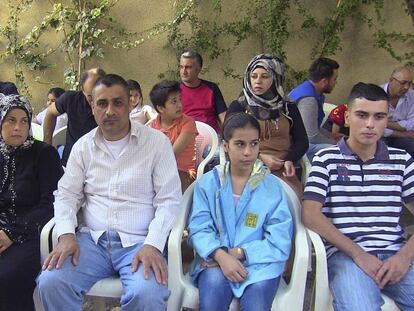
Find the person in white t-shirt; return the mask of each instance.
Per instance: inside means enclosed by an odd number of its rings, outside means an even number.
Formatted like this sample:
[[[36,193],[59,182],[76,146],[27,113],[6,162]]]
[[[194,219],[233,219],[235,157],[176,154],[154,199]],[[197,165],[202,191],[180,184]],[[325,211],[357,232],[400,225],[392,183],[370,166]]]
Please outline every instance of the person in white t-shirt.
[[[45,114],[46,116],[47,109],[51,104],[56,102],[57,100],[65,91],[63,88],[55,87],[57,88],[52,88],[48,91],[47,96],[46,108],[37,114],[32,120],[32,122],[37,123],[35,124],[43,125]],[[68,120],[67,115],[66,113],[63,114],[58,116],[56,123],[55,131],[67,125]]]
[[[154,108],[150,105],[143,105],[143,99],[142,92],[140,84],[134,80],[127,80],[128,85],[130,94],[130,103],[131,107],[130,118],[131,120],[136,121],[142,124],[146,124],[149,121],[156,118],[157,114]]]

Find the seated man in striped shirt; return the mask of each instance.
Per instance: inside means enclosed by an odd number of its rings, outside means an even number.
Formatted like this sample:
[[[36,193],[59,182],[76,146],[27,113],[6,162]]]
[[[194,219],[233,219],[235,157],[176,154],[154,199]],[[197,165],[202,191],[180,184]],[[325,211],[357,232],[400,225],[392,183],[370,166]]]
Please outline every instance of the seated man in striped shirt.
[[[124,311],[151,310],[165,310],[169,294],[167,286],[167,267],[163,252],[169,232],[179,211],[181,195],[181,187],[172,146],[167,137],[160,132],[135,122],[130,122],[129,88],[123,77],[111,74],[99,79],[93,88],[92,95],[92,111],[98,127],[94,129],[79,139],[73,147],[66,168],[65,174],[59,182],[54,205],[58,244],[46,259],[43,265],[44,270],[38,278],[38,286],[41,300],[46,310],[72,311],[81,309],[84,295],[98,280],[118,274],[122,282],[124,291],[120,303]],[[77,231],[77,213],[82,207],[84,222]]]
[[[350,129],[349,137],[345,137],[335,146],[321,150],[315,155],[310,175],[305,188],[302,215],[304,224],[325,238],[328,261],[329,284],[333,297],[334,310],[380,310],[383,303],[380,293],[384,293],[395,301],[401,310],[414,310],[414,236],[404,243],[403,230],[399,223],[403,202],[413,213],[414,209],[414,161],[406,151],[386,146],[381,139],[388,122],[388,96],[382,88],[372,84],[357,83],[353,88],[348,101],[348,111],[346,116]]]

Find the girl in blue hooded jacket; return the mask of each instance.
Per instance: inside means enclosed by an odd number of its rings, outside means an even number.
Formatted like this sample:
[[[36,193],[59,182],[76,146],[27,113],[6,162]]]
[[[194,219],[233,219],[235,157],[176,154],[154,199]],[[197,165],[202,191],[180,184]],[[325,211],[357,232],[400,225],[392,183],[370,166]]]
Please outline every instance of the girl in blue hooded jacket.
[[[268,168],[258,159],[259,149],[260,125],[254,117],[245,113],[235,113],[227,118],[223,126],[223,144],[228,160],[224,165],[220,165],[204,175],[195,185],[192,210],[189,220],[189,242],[197,252],[190,271],[194,283],[199,289],[200,311],[212,310],[216,311],[227,310],[233,298],[236,297],[240,299],[241,310],[270,310],[287,260],[290,253],[292,233],[292,219],[281,184],[270,172]]]

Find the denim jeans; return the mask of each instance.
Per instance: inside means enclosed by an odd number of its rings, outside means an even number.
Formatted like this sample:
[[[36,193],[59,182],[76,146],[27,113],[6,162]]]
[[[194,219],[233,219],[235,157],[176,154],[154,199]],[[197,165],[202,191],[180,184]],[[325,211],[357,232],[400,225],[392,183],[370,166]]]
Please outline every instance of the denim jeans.
[[[100,238],[96,246],[89,233],[77,233],[77,239],[80,249],[80,256],[77,266],[72,266],[71,257],[67,258],[64,264],[60,269],[46,270],[40,274],[37,281],[40,297],[46,311],[73,311],[80,310],[84,296],[97,281],[118,273],[122,282],[124,291],[120,303],[123,310],[127,311],[146,310],[146,311],[165,310],[170,291],[166,286],[158,284],[152,272],[146,281],[143,276],[143,268],[142,263],[134,274],[130,271],[133,257],[143,245],[139,244],[123,248],[118,234],[113,231],[107,231]]]
[[[218,266],[213,268],[209,268],[201,272],[198,280],[199,292],[199,297],[200,311],[227,311],[234,297],[228,281]],[[240,298],[240,311],[255,311],[259,310],[264,311],[270,310],[279,285],[280,277],[271,279],[255,283],[247,286],[243,294]]]
[[[384,302],[381,296],[381,292],[393,299],[400,309],[404,311],[414,311],[414,269],[412,265],[403,279],[399,283],[386,285],[382,291],[374,280],[355,264],[351,258],[341,252],[335,252],[328,260],[328,266],[329,284],[333,297],[333,306],[336,311],[348,310],[353,311],[381,310],[381,306]],[[393,255],[388,253],[386,254],[378,254],[377,256],[382,262]]]

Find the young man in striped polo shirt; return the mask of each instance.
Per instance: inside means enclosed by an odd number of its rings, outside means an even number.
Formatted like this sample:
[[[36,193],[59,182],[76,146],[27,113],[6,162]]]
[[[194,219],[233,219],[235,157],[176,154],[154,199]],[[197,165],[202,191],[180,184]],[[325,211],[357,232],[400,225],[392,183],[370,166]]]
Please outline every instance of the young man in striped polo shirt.
[[[357,83],[353,88],[348,101],[349,105],[346,119],[350,128],[350,137],[341,140],[336,146],[321,150],[313,159],[312,169],[305,188],[302,216],[306,226],[320,234],[326,241],[329,281],[334,300],[334,310],[380,310],[382,304],[381,291],[393,299],[402,310],[414,310],[414,235],[404,244],[403,230],[398,223],[404,203],[413,213],[414,209],[414,161],[406,151],[387,147],[381,139],[388,120],[388,96],[382,88],[372,84]]]

